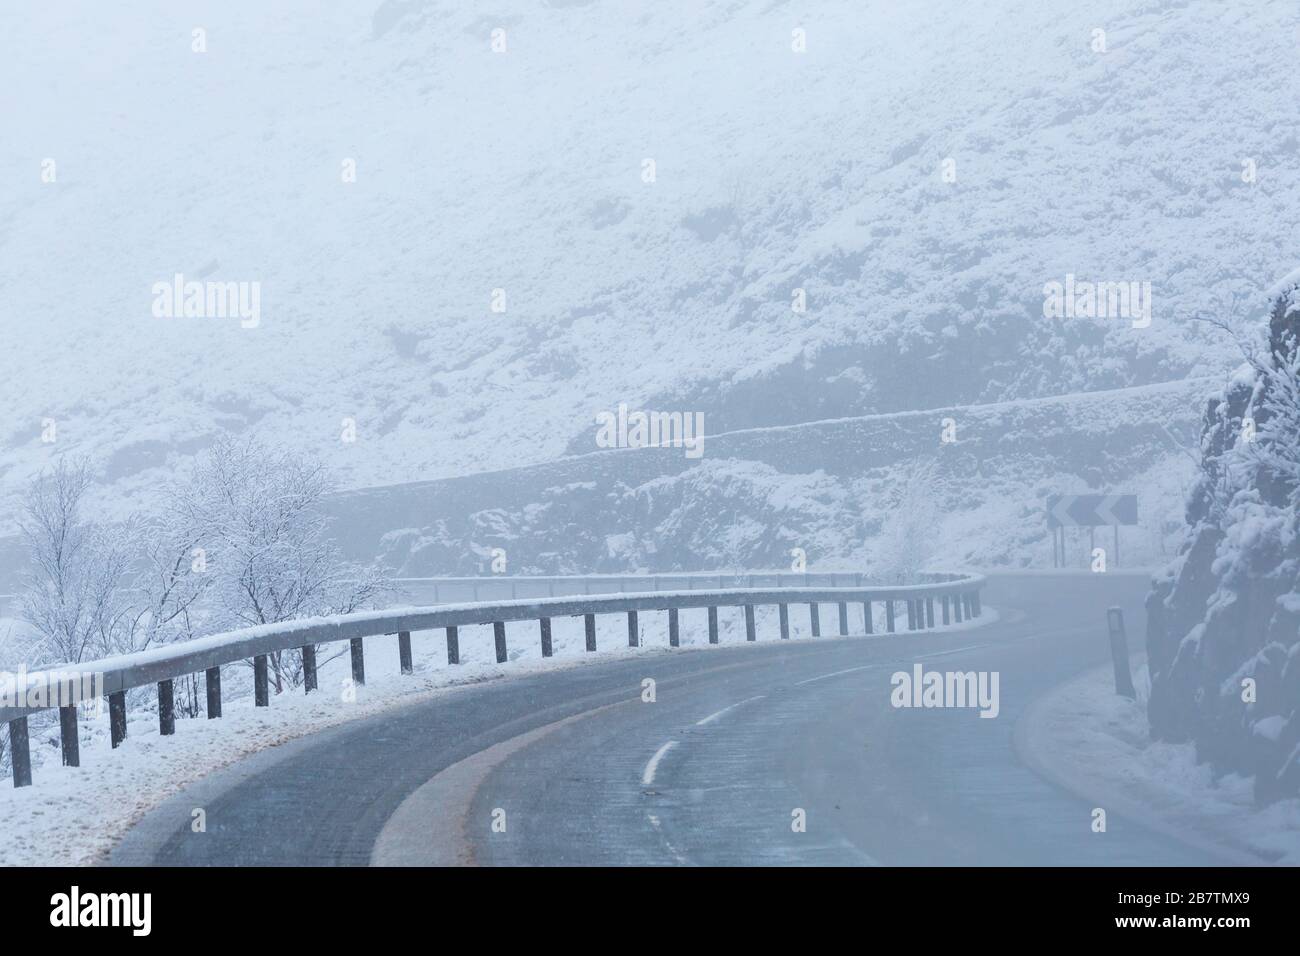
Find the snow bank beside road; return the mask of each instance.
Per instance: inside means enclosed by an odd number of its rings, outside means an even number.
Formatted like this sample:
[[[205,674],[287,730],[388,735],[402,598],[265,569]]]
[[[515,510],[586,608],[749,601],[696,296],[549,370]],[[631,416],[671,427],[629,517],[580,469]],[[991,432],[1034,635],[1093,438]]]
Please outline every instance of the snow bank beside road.
[[[1262,807],[1255,805],[1251,779],[1231,773],[1215,780],[1208,765],[1196,763],[1194,745],[1152,742],[1148,728],[1145,695],[1148,683],[1144,665],[1135,675],[1140,700],[1134,702],[1115,694],[1109,664],[1061,686],[1031,704],[1016,727],[1017,749],[1034,770],[1110,812],[1119,814],[1193,844],[1212,849],[1230,863],[1300,865],[1300,799],[1290,799]]]

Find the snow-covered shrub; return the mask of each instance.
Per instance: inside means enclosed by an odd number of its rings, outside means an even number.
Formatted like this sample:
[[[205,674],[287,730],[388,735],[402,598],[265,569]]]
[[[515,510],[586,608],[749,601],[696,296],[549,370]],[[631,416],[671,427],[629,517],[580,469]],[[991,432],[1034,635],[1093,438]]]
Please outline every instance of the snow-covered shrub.
[[[1195,741],[1199,757],[1218,771],[1254,775],[1260,801],[1300,792],[1300,517],[1300,284],[1293,280],[1272,301],[1266,344],[1241,343],[1247,363],[1208,408],[1204,419],[1201,475],[1188,501],[1187,517],[1192,532],[1179,558],[1156,580],[1148,599],[1147,643],[1152,682],[1149,715],[1154,737],[1171,741]]]

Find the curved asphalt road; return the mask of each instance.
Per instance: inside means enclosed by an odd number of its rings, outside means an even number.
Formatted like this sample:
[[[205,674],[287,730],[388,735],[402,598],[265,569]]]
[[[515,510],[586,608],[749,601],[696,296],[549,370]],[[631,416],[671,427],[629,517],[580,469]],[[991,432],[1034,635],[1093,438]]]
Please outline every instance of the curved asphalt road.
[[[618,660],[466,688],[272,749],[203,780],[153,811],[117,848],[111,862],[166,865],[362,865],[371,863],[471,861],[482,864],[585,864],[1212,865],[1222,860],[1111,813],[1106,835],[1090,832],[1091,804],[1058,789],[1022,764],[1012,744],[1016,720],[1034,697],[1108,659],[1104,609],[1123,605],[1133,648],[1140,646],[1146,577],[1107,575],[993,577],[983,599],[1002,615],[993,625],[968,630],[781,642],[762,635],[759,643]],[[890,675],[918,663],[927,669],[1000,672],[1000,715],[982,720],[975,710],[892,708]],[[190,832],[190,809],[206,809],[207,833]],[[642,680],[656,680],[656,702],[641,701]],[[792,812],[806,815],[806,833],[792,832]],[[699,639],[683,617],[683,640]]]

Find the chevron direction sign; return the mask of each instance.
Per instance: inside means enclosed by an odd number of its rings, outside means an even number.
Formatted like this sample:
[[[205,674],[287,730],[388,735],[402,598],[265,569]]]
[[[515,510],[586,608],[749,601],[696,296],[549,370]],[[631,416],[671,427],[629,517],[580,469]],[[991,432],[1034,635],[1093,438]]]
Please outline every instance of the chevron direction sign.
[[[1137,496],[1132,494],[1101,495],[1096,494],[1050,496],[1047,500],[1048,527],[1055,528],[1067,526],[1101,526],[1136,525],[1138,521],[1137,514]]]

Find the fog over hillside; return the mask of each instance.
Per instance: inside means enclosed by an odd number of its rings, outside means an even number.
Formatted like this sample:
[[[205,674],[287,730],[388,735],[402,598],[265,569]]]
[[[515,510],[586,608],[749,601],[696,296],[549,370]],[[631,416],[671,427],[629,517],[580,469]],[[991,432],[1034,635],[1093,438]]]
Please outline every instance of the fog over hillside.
[[[0,320],[0,493],[7,504],[58,449],[97,461],[106,514],[144,506],[151,489],[222,432],[247,433],[322,457],[344,487],[386,485],[549,461],[596,448],[594,415],[617,405],[702,412],[708,434],[842,417],[1040,397],[1224,374],[1238,359],[1195,315],[1233,316],[1291,265],[1299,217],[1294,5],[1282,2],[769,3],[592,3],[503,0],[492,7],[386,1],[378,5],[132,4],[17,5],[0,44],[0,76],[11,95],[0,145]],[[1152,321],[1043,317],[1044,284],[1066,280],[1150,282]],[[259,319],[156,317],[153,286],[185,279],[261,283]],[[339,442],[343,418],[356,421],[357,442]],[[206,29],[206,52],[190,50],[194,27]],[[43,420],[57,422],[58,442],[42,443]],[[62,38],[52,48],[19,37]]]

